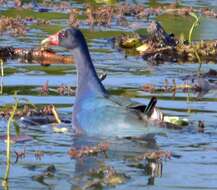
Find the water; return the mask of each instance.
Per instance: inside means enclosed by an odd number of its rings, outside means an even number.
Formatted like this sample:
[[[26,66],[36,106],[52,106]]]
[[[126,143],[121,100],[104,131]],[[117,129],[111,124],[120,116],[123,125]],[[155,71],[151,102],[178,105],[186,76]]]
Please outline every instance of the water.
[[[179,91],[174,98],[171,93],[151,94],[142,90],[142,86],[147,83],[151,83],[155,85],[163,85],[163,80],[168,79],[171,84],[174,78],[177,84],[184,84],[182,77],[197,72],[198,64],[183,64],[167,63],[158,66],[154,66],[149,64],[141,58],[130,56],[126,58],[124,53],[112,48],[112,45],[107,37],[100,37],[95,36],[87,40],[89,45],[92,58],[98,73],[107,72],[107,78],[102,82],[112,94],[120,96],[125,96],[142,103],[147,103],[152,95],[158,96],[158,107],[167,114],[178,116],[182,116],[188,119],[191,123],[189,127],[181,131],[165,130],[166,136],[156,136],[157,144],[151,146],[144,144],[138,148],[134,149],[132,143],[119,140],[110,142],[112,145],[107,158],[97,158],[105,165],[110,166],[120,173],[123,173],[130,177],[124,184],[105,188],[124,189],[159,189],[163,190],[186,189],[190,190],[203,189],[217,189],[217,174],[216,170],[217,166],[217,132],[216,128],[217,114],[217,107],[216,90],[211,90],[200,100],[195,99],[187,103],[187,94]],[[80,162],[70,158],[67,153],[70,148],[76,144],[76,142],[72,134],[70,124],[61,125],[69,130],[65,133],[55,133],[53,129],[54,125],[31,126],[21,126],[21,133],[32,137],[32,140],[24,143],[17,143],[12,145],[12,162],[10,178],[9,189],[25,190],[30,189],[74,189],[79,186],[84,187],[85,181],[88,181],[85,172],[80,172],[92,166],[79,163]],[[74,96],[60,96],[55,92],[51,91],[48,96],[42,96],[39,91],[43,84],[48,80],[49,87],[53,89],[58,88],[61,84],[70,85],[74,90],[76,86],[76,70],[74,65],[53,65],[48,67],[44,67],[39,64],[22,64],[22,60],[8,60],[4,66],[5,76],[3,80],[3,94],[0,98],[0,106],[14,103],[13,95],[15,90],[18,90],[18,98],[26,98],[35,105],[50,104],[54,104],[57,108],[58,112],[70,120],[74,100]],[[130,155],[136,155],[150,149],[161,149],[172,152],[181,157],[163,161],[163,168],[162,177],[159,176],[154,179],[154,185],[150,185],[150,176],[145,174],[144,169],[139,169],[131,166],[132,162],[125,158]],[[16,38],[5,35],[0,36],[1,46],[11,45],[15,47],[20,47],[29,48],[38,46],[41,40],[47,36],[46,31],[31,29],[24,38]],[[216,30],[216,25],[209,23],[216,23],[217,20],[205,18],[201,20],[200,26],[195,33],[194,39],[213,39],[217,37]],[[55,165],[56,171],[53,177],[45,177],[44,183],[37,181],[33,177],[43,173],[49,165]],[[0,179],[4,176],[6,158],[5,157],[5,142],[1,139],[0,144],[1,149],[0,154]],[[175,23],[169,21],[163,18],[159,18],[167,29],[174,30],[176,34],[187,32],[181,27],[176,27]],[[216,7],[215,1],[201,1],[191,0],[190,4],[196,6],[205,6]],[[14,151],[22,151],[26,149],[26,156],[15,164],[14,162],[16,157]],[[197,133],[197,123],[199,119],[205,122],[205,133]],[[0,120],[0,129],[1,135],[5,134],[7,121],[2,118]],[[204,72],[210,69],[217,69],[217,66],[213,64],[206,64],[201,67]],[[43,156],[39,160],[36,155],[37,150],[43,152]],[[118,26],[114,26],[115,30],[126,30]],[[64,54],[69,54],[64,49],[57,49]],[[74,2],[75,7],[82,7],[82,4]],[[62,28],[67,23],[63,20]],[[196,94],[191,94],[191,97],[196,97]],[[136,1],[141,2],[149,3],[146,1]],[[184,4],[190,1],[183,1]],[[163,3],[172,1],[162,1]]]

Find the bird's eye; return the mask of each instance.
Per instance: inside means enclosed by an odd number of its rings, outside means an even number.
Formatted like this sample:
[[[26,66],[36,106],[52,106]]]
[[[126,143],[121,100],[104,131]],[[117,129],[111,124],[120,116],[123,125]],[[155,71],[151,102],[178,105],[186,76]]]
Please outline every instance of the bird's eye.
[[[67,36],[67,32],[65,31],[61,32],[59,34],[60,39],[61,38],[66,38]]]
[[[62,32],[60,33],[59,34],[59,38],[64,38],[64,36],[65,36],[63,32]]]

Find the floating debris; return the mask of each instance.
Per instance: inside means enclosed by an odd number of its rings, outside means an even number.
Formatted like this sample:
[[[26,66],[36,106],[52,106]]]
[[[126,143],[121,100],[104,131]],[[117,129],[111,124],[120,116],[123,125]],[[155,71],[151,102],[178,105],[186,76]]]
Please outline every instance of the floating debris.
[[[68,128],[64,127],[52,126],[53,131],[56,133],[66,133],[70,130]]]
[[[87,146],[83,147],[80,149],[71,148],[68,152],[68,155],[72,158],[80,159],[86,156],[97,155],[100,153],[103,153],[105,155],[109,148],[109,144],[107,143],[103,143],[99,144],[95,146],[91,147]]]
[[[5,47],[0,47],[0,58],[4,59],[13,58],[21,58],[28,61],[28,63],[34,63],[33,61],[37,61],[36,63],[39,63],[43,65],[58,64],[58,63],[63,64],[73,64],[73,58],[70,56],[65,56],[56,54],[54,51],[46,49],[25,49],[21,48]],[[24,63],[26,62],[21,62]]]
[[[90,171],[88,175],[91,177],[91,183],[89,180],[88,184],[87,182],[84,189],[88,189],[89,188],[97,185],[98,186],[116,186],[116,185],[124,183],[129,177],[124,174],[119,173],[112,167],[107,166],[103,165],[100,165],[102,166],[97,169]],[[93,182],[95,183],[92,183]]]
[[[34,118],[34,116],[48,116],[53,115],[52,110],[52,105],[48,105],[41,107],[32,107],[34,106],[27,104],[23,104],[25,105],[19,105],[16,112],[15,113],[15,117],[17,118],[21,118],[26,116]],[[0,113],[0,117],[9,118],[11,113],[12,109],[11,107],[2,107]]]
[[[26,34],[27,30],[25,22],[20,18],[19,17],[15,18],[11,18],[3,16],[1,16],[0,19],[0,34],[4,33],[2,32],[7,32],[12,35],[15,36],[22,36]]]
[[[116,39],[116,44],[121,47],[124,48],[133,48],[138,47],[141,43],[142,38],[137,34],[135,32],[134,34],[130,34],[128,35],[124,34],[120,36]]]
[[[98,168],[93,169],[87,173],[87,178],[86,176],[82,176],[82,180],[80,177],[78,181],[82,181],[82,185],[81,186],[79,182],[79,186],[78,189],[84,189],[82,190],[93,189],[102,189],[108,187],[114,187],[117,185],[119,185],[125,183],[130,177],[126,175],[123,173],[117,172],[114,167],[108,166],[104,165],[106,164],[100,164]]]
[[[75,91],[71,86],[62,84],[57,88],[56,89],[54,88],[49,88],[48,83],[48,81],[46,81],[44,85],[41,87],[40,91],[40,95],[44,95],[45,96],[50,95],[48,94],[52,91],[53,92],[57,92],[59,95],[64,96],[73,96],[75,95]]]
[[[156,64],[167,62],[167,61],[172,62],[191,62],[198,63],[198,56],[200,57],[200,61],[207,62],[212,62],[217,63],[217,40],[196,41],[190,44],[188,43],[182,43],[175,38],[173,34],[167,34],[161,25],[157,22],[153,22],[149,26],[147,30],[149,33],[149,35],[145,37],[139,36],[137,33],[133,38],[127,35],[122,35],[116,39],[116,44],[118,44],[118,47],[125,48],[130,48],[137,51],[144,59],[152,63],[158,63]],[[197,56],[195,53],[196,50]]]
[[[189,122],[186,118],[181,118],[177,116],[164,116],[164,121],[175,125],[182,126],[186,126],[190,123]]]

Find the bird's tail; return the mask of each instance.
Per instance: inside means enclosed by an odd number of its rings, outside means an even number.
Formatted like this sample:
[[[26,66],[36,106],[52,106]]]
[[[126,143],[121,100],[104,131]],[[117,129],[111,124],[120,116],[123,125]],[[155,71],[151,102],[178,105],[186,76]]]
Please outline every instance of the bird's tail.
[[[157,98],[156,97],[152,97],[149,103],[146,107],[144,112],[147,116],[149,118],[154,120],[158,120],[163,121],[164,119],[164,115],[161,111],[156,108],[157,100]]]
[[[157,102],[157,98],[154,96],[153,96],[150,101],[148,105],[146,107],[144,111],[144,113],[148,116],[146,117],[151,117],[152,113],[153,114],[155,106],[156,106]]]

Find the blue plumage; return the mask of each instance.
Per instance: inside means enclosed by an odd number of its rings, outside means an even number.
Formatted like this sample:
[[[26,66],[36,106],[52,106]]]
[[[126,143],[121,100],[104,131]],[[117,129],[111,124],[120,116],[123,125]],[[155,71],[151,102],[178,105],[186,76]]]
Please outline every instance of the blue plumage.
[[[77,67],[77,81],[76,98],[73,111],[72,118],[73,127],[78,131],[89,136],[112,137],[140,136],[158,131],[160,129],[156,127],[150,127],[150,123],[148,118],[144,111],[145,105],[136,106],[139,104],[125,98],[110,96],[99,79],[96,72],[90,56],[89,51],[84,36],[78,29],[70,28],[58,33],[58,42],[53,40],[53,44],[57,45],[57,44],[71,50]],[[51,39],[56,39],[54,35]]]

